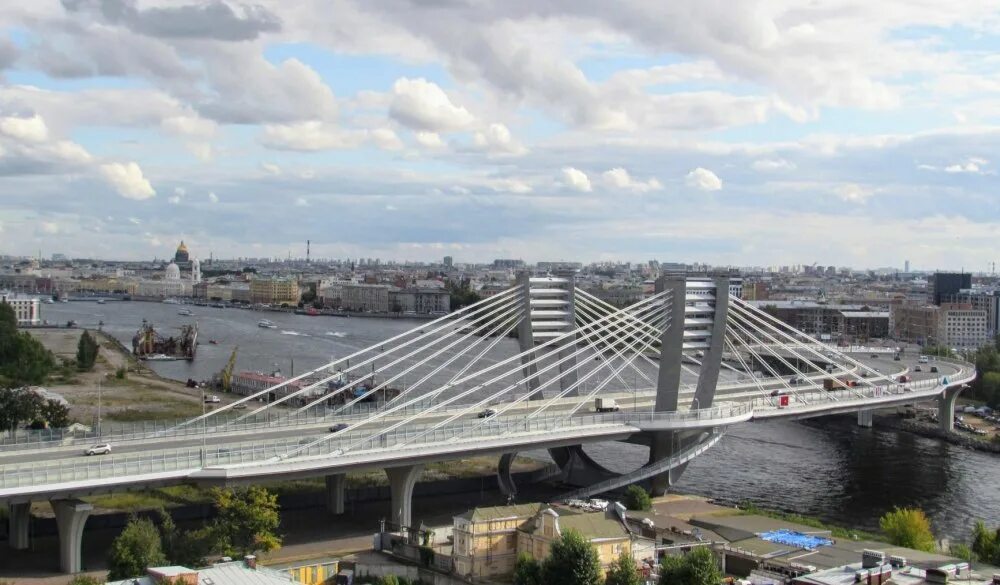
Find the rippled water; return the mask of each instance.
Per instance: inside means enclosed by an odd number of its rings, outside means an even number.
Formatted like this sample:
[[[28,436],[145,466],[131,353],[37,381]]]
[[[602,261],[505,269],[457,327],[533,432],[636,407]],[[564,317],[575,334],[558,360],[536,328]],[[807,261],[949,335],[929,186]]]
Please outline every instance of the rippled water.
[[[897,431],[859,428],[849,417],[834,417],[801,423],[775,422],[740,425],[729,432],[718,445],[694,461],[681,478],[677,489],[733,503],[749,500],[761,505],[820,517],[841,524],[875,530],[880,515],[894,506],[919,506],[927,512],[940,536],[966,537],[976,517],[1000,527],[1000,457]],[[234,346],[239,346],[239,369],[268,370],[276,366],[289,373],[293,355],[295,371],[301,372],[420,325],[421,321],[359,318],[329,318],[193,306],[202,342],[194,362],[163,362],[152,364],[160,374],[177,379],[207,379],[223,366]],[[166,334],[191,318],[177,316],[178,306],[154,303],[76,303],[43,305],[43,318],[59,323],[72,318],[89,327],[103,319],[106,330],[128,344],[143,317],[152,321]],[[618,443],[606,443],[585,447],[596,459],[615,471],[629,471],[646,462],[646,448]],[[512,355],[516,345],[506,342],[498,347],[494,358]],[[256,324],[264,316],[277,324],[277,329],[259,329]],[[220,344],[208,345],[209,338]]]

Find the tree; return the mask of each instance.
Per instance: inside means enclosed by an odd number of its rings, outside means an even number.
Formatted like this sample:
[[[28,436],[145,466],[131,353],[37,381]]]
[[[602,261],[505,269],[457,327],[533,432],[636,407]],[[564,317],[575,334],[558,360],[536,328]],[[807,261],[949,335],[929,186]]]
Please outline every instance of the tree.
[[[994,531],[990,531],[982,521],[977,521],[974,527],[972,543],[972,550],[976,555],[980,562],[996,565],[1000,564],[1000,527]]]
[[[524,551],[518,555],[514,570],[513,585],[543,585],[541,578],[542,567],[540,563],[529,554]]]
[[[991,371],[979,370],[980,376],[978,381],[980,389],[979,394],[987,403],[991,408],[1000,408],[1000,371]]]
[[[52,428],[67,428],[70,424],[70,419],[69,415],[70,411],[69,407],[61,402],[53,399],[47,399],[41,408],[40,415],[48,424]]]
[[[34,421],[40,418],[45,401],[36,393],[27,389],[20,389],[0,388],[0,427],[12,432],[21,424]]]
[[[543,566],[542,573],[544,585],[598,585],[602,584],[601,567],[597,552],[593,545],[578,532],[574,530],[567,530],[563,534],[561,539],[552,544],[550,554]]]
[[[139,576],[145,573],[147,568],[155,566],[162,566],[167,562],[162,550],[161,537],[155,526],[149,519],[132,516],[121,533],[112,543],[108,561],[109,569],[108,580],[120,580]]]
[[[625,505],[629,510],[638,511],[647,511],[651,509],[652,503],[649,493],[639,485],[630,485],[626,491],[625,498]]]
[[[929,521],[923,511],[917,508],[897,508],[885,514],[880,520],[880,528],[892,544],[932,553],[935,549],[935,538],[931,530]]]
[[[194,567],[206,565],[206,557],[216,553],[218,548],[218,537],[212,525],[188,531],[179,531],[171,516],[161,507],[158,511],[159,519],[159,530],[164,554],[169,562],[175,565]]]
[[[280,524],[279,507],[276,495],[259,486],[252,486],[245,489],[214,489],[213,494],[218,515],[215,525],[215,532],[218,537],[221,550],[233,556],[237,555],[241,556],[274,550],[281,546],[281,539],[276,532]]]
[[[99,346],[96,340],[85,330],[79,340],[76,360],[78,369],[82,371],[88,371],[92,370],[99,352]]]
[[[69,581],[67,585],[103,585],[104,582],[94,577],[87,575],[78,575]]]
[[[685,556],[666,556],[661,563],[660,585],[718,585],[722,579],[722,574],[718,566],[714,553],[706,547],[697,547]]]
[[[605,585],[641,585],[643,581],[634,559],[630,554],[623,552],[610,566],[605,579]]]

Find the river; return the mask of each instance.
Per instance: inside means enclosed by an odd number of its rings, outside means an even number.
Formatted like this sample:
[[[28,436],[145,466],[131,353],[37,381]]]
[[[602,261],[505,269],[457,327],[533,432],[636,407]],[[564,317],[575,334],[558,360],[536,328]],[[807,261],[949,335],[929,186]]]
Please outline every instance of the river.
[[[992,526],[1000,526],[1000,457],[899,431],[859,428],[848,417],[833,417],[803,422],[774,422],[736,426],[713,448],[690,464],[677,486],[678,490],[732,503],[750,500],[761,506],[815,516],[838,524],[876,530],[879,515],[895,506],[918,506],[927,512],[939,537],[965,538],[978,517]],[[207,379],[220,370],[238,345],[238,370],[305,371],[427,322],[423,321],[369,318],[311,317],[300,315],[190,306],[199,325],[200,348],[194,362],[160,362],[149,364],[161,375],[180,380]],[[93,327],[102,320],[104,329],[130,347],[132,336],[144,318],[150,320],[167,335],[192,318],[179,316],[177,304],[108,301],[104,306],[89,302],[42,305],[42,317],[51,322],[77,321],[82,326]],[[617,443],[606,443],[586,447],[596,459],[615,471],[627,471],[644,464],[647,454],[644,447]],[[277,329],[260,329],[255,323],[264,317],[276,323]],[[499,356],[512,355],[514,343],[498,346]]]

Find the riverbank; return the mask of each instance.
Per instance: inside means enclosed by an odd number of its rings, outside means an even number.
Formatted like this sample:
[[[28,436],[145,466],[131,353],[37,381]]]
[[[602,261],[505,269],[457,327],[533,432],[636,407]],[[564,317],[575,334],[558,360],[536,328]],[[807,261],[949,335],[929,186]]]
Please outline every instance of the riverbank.
[[[954,431],[950,432],[943,430],[935,423],[913,418],[904,418],[896,415],[876,414],[873,418],[873,424],[881,428],[889,428],[910,433],[927,438],[937,439],[966,448],[1000,455],[1000,442]]]

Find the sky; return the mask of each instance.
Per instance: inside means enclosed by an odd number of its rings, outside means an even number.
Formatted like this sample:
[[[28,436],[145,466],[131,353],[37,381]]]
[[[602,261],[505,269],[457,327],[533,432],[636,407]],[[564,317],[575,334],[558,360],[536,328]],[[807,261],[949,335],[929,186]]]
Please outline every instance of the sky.
[[[987,271],[1000,254],[1000,7],[995,0],[814,0],[704,0],[599,2],[592,0],[267,0],[251,3],[224,0],[34,0],[0,3],[0,254],[145,259],[168,257],[182,238],[197,257],[304,257],[307,238],[314,257],[487,261],[492,259],[682,261],[738,266],[812,264],[866,267],[960,268]]]

